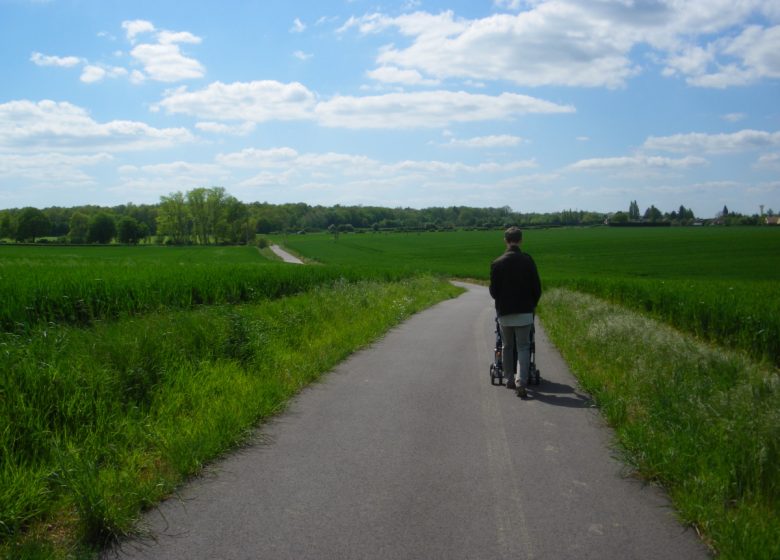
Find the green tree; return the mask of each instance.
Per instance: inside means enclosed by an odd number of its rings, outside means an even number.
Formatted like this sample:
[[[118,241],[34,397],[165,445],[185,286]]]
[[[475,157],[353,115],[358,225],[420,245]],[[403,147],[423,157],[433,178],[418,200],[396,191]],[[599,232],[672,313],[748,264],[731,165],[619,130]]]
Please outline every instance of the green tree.
[[[89,231],[89,218],[86,214],[77,211],[72,214],[69,223],[68,235],[70,242],[76,244],[85,243],[87,239]]]
[[[172,193],[168,196],[162,196],[157,216],[157,231],[158,235],[169,236],[174,244],[179,244],[184,243],[189,239],[191,224],[191,218],[189,209],[185,197],[185,195],[181,192]]]
[[[130,216],[123,216],[119,221],[117,228],[117,236],[120,243],[131,244],[137,244],[142,236],[141,228],[139,222],[134,218]]]
[[[633,221],[638,221],[640,218],[640,211],[637,203],[635,200],[630,203],[628,215],[629,219]]]
[[[117,235],[117,227],[113,216],[105,212],[99,212],[90,219],[88,231],[87,240],[90,243],[108,244]]]
[[[663,216],[661,212],[652,204],[645,212],[644,219],[651,222],[657,222],[662,220]]]
[[[16,235],[15,236],[17,241],[25,241],[30,240],[34,243],[37,237],[48,235],[50,228],[50,223],[48,219],[42,211],[36,208],[26,207],[21,210],[17,219]]]
[[[196,241],[201,244],[208,244],[210,237],[213,232],[213,224],[210,223],[209,210],[207,206],[207,200],[208,192],[206,188],[196,188],[186,193],[186,200],[190,215],[192,219],[192,228]]]
[[[5,211],[0,218],[0,238],[13,238],[15,231],[15,227],[13,223],[12,217],[10,212]]]
[[[624,212],[618,211],[610,218],[610,223],[619,224],[624,224],[629,222],[629,218],[628,214]]]

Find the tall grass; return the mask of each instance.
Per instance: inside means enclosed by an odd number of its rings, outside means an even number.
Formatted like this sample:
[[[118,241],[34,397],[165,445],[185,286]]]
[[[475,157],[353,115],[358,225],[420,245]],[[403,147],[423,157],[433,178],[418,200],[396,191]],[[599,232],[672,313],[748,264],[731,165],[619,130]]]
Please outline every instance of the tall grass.
[[[523,248],[535,258],[545,287],[562,286],[588,292],[654,316],[676,327],[716,343],[748,352],[755,358],[780,366],[780,228],[758,227],[729,228],[566,228],[526,231]],[[404,263],[419,269],[463,278],[488,279],[490,261],[503,251],[502,231],[461,231],[426,233],[342,235],[337,241],[325,235],[288,236],[286,243],[305,256],[331,264],[373,263],[377,267],[390,267],[394,263]]]
[[[62,557],[100,545],[133,531],[138,514],[167,494],[186,477],[198,472],[204,463],[246,439],[253,424],[282,408],[286,399],[348,355],[412,313],[458,292],[457,288],[429,277],[393,283],[359,282],[317,287],[303,294],[257,304],[206,307],[195,310],[158,313],[99,324],[86,329],[57,325],[39,328],[22,336],[6,333],[0,342],[4,358],[0,364],[0,505],[0,556],[14,558],[50,554]]]
[[[592,394],[614,429],[627,459],[644,477],[658,481],[668,490],[683,521],[697,526],[723,559],[780,559],[780,378],[776,370],[763,368],[740,353],[708,346],[665,325],[596,298],[559,288],[545,294],[541,314],[546,330],[586,389]]]
[[[13,332],[22,332],[31,326],[49,323],[60,323],[85,325],[97,320],[110,319],[164,309],[186,309],[201,305],[226,304],[261,301],[293,294],[343,279],[354,281],[366,279],[388,281],[412,276],[408,270],[393,268],[372,269],[367,267],[345,266],[303,268],[265,261],[254,250],[254,259],[261,264],[246,262],[235,264],[218,259],[191,262],[177,260],[191,249],[183,249],[183,254],[169,253],[169,260],[146,262],[141,266],[136,260],[92,258],[67,259],[35,258],[0,259],[0,329]],[[130,249],[143,252],[146,248],[116,248],[120,250]],[[0,248],[0,258],[5,253]]]

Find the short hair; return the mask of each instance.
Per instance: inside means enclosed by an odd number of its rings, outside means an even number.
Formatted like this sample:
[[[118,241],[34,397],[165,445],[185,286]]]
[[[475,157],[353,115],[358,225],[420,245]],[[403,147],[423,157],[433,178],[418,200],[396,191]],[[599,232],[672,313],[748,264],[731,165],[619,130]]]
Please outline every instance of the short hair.
[[[513,226],[507,229],[504,234],[505,241],[509,243],[518,243],[522,241],[522,231],[518,228]]]

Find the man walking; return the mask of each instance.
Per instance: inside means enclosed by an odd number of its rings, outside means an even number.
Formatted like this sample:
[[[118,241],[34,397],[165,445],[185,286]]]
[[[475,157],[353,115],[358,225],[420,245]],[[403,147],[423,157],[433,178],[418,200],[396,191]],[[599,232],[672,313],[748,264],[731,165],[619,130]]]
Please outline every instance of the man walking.
[[[517,390],[519,396],[523,397],[527,396],[530,362],[530,334],[536,306],[541,296],[541,284],[536,266],[531,256],[521,251],[522,231],[515,227],[510,227],[505,233],[506,252],[491,263],[491,271],[489,291],[494,300],[499,322],[503,344],[503,352],[502,359],[508,388]],[[515,347],[520,365],[519,373],[516,377]]]

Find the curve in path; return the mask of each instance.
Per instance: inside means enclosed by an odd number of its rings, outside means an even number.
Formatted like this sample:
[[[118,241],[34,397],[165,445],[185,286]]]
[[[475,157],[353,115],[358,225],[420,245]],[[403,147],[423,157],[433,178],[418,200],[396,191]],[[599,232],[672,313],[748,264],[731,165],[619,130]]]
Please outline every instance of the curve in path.
[[[484,287],[470,286],[467,293],[412,317],[369,348],[353,355],[318,383],[304,390],[283,414],[259,430],[258,443],[233,454],[182,490],[181,498],[169,500],[145,518],[155,539],[126,543],[120,552],[121,558],[188,559],[397,559],[401,558],[480,559],[703,559],[709,556],[693,532],[678,525],[663,492],[624,475],[624,467],[611,456],[611,434],[539,327],[537,331],[537,362],[544,380],[527,401],[516,398],[513,391],[491,385],[488,370],[494,340],[492,301]]]

